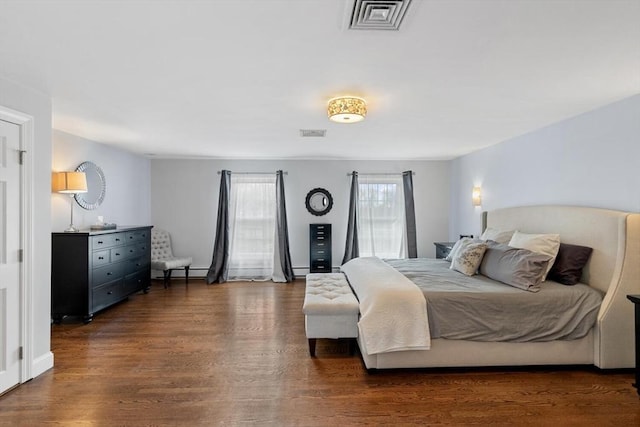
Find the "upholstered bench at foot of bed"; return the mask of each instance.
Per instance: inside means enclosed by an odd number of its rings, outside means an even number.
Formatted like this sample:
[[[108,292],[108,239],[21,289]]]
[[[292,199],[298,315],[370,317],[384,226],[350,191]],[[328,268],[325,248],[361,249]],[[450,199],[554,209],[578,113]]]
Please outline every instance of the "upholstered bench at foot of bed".
[[[311,356],[315,356],[315,346],[317,338],[357,338],[358,334],[357,326],[359,310],[358,302],[343,273],[312,273],[306,275],[306,286],[303,310],[305,317],[305,329],[309,344],[309,349]]]

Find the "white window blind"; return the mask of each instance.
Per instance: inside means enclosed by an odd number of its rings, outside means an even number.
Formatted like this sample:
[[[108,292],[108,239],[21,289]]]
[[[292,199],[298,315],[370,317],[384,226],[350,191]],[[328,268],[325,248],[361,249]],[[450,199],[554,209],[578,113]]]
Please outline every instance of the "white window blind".
[[[367,256],[376,256],[382,258],[405,258],[407,253],[404,198],[402,176],[397,174],[389,175],[370,175],[362,174],[358,176],[359,190],[359,197],[358,204],[359,216],[358,221],[359,225],[358,230],[359,255],[362,257]]]
[[[276,204],[275,175],[257,174],[231,174],[230,191],[229,221],[230,225],[228,280],[270,280],[273,272],[276,222]]]

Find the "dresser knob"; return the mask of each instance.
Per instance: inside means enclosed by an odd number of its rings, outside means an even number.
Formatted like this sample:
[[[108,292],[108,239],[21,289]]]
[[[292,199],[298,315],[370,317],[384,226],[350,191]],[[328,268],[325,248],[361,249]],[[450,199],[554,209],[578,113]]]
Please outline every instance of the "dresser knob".
[[[103,260],[105,258],[101,256],[98,257],[99,260]]]

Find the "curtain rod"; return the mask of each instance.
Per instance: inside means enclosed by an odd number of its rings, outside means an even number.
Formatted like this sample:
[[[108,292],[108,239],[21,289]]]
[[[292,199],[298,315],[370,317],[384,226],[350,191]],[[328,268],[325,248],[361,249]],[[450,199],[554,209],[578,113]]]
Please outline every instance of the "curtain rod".
[[[358,175],[401,175],[399,176],[403,175],[404,172],[396,173],[366,173],[358,172]],[[353,172],[349,172],[351,173],[347,173],[346,176],[352,176],[353,174]],[[415,176],[416,173],[412,171],[412,176]]]
[[[278,172],[230,172],[231,174],[240,175],[250,175],[248,174],[255,175],[274,175]],[[288,171],[283,171],[283,175],[288,175]],[[220,175],[222,171],[217,171],[217,174]]]

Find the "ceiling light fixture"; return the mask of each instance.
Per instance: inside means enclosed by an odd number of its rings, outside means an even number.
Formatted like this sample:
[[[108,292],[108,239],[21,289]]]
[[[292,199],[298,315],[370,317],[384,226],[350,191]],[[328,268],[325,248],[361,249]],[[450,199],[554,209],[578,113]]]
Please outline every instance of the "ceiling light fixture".
[[[328,101],[328,116],[330,120],[339,123],[355,123],[364,120],[367,113],[367,109],[365,100],[361,98],[352,96],[345,96],[341,97],[337,97]]]

